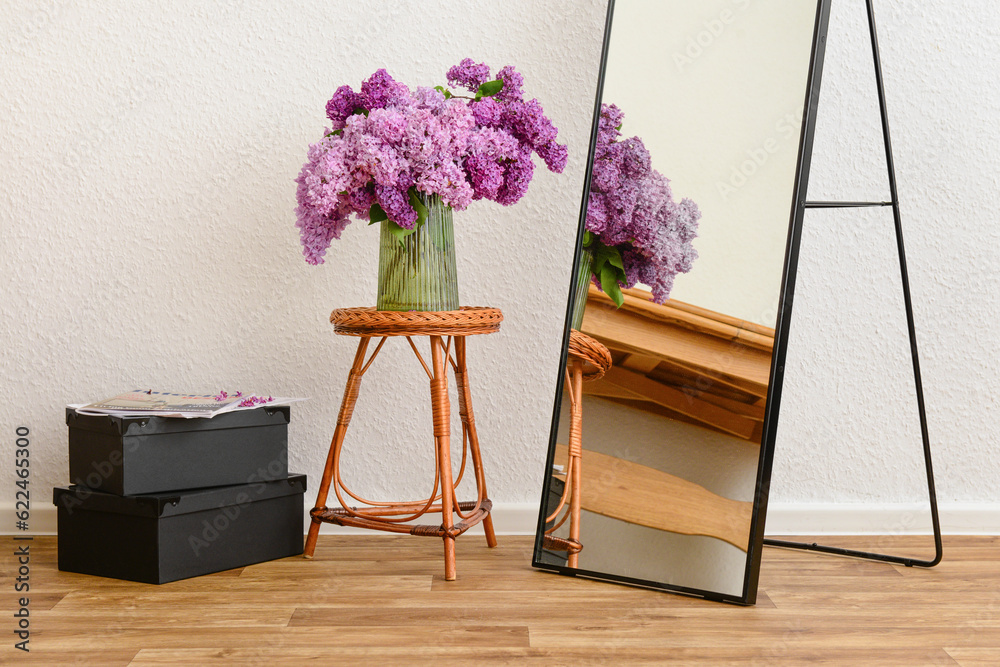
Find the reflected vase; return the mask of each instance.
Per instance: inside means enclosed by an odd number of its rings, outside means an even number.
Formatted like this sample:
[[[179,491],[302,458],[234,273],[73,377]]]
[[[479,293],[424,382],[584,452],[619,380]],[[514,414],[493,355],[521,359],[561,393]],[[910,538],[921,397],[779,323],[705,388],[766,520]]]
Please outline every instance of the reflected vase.
[[[395,311],[444,311],[457,310],[459,306],[452,209],[441,202],[438,195],[419,195],[428,210],[427,219],[416,231],[400,240],[391,233],[388,221],[381,222],[377,309]]]
[[[580,265],[575,280],[576,281],[571,323],[571,329],[581,330],[584,313],[586,307],[588,291],[592,276],[593,253],[591,249],[587,248],[581,248]]]

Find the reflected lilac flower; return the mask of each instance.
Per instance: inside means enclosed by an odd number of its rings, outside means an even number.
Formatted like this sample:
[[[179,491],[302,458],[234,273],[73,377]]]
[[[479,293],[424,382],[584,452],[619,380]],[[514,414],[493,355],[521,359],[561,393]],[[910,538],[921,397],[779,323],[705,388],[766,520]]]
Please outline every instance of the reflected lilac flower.
[[[698,254],[690,242],[696,237],[700,211],[693,201],[685,198],[679,203],[674,202],[668,179],[652,168],[649,152],[639,137],[622,139],[620,130],[625,116],[615,105],[603,104],[599,122],[586,223],[587,230],[596,235],[601,244],[619,250],[624,265],[625,279],[618,284],[626,288],[642,282],[650,287],[654,302],[663,303],[669,298],[676,274],[689,272]],[[595,276],[592,282],[600,288],[600,280]]]

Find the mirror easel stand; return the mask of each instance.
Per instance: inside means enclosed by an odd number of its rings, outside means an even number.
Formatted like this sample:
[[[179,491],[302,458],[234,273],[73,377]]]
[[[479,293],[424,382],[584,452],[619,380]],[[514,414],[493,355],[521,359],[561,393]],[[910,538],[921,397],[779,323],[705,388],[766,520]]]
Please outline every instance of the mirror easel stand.
[[[800,549],[900,564],[907,566],[932,567],[940,562],[943,555],[941,534],[920,370],[907,268],[905,258],[899,202],[892,152],[874,10],[872,0],[866,0],[869,30],[879,103],[891,201],[879,202],[812,201],[800,201],[799,205],[805,209],[892,207],[895,232],[914,377],[917,405],[919,417],[935,547],[935,556],[931,561],[820,545],[815,543],[803,543],[765,538],[763,544],[771,546]],[[805,134],[812,144],[812,130]],[[815,123],[815,114],[811,114],[811,122]],[[811,145],[806,148],[811,151]]]

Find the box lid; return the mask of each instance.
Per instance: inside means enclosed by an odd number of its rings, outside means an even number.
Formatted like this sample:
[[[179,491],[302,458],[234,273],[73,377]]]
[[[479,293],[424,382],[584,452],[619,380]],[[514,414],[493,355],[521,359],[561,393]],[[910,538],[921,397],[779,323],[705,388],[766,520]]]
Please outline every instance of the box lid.
[[[78,414],[74,408],[66,408],[66,422],[69,427],[116,436],[153,435],[159,434],[288,424],[290,420],[290,406],[263,406],[254,409],[246,410],[238,410],[218,415],[212,418],[179,418],[151,416],[122,417],[106,415],[90,415]]]
[[[306,475],[292,474],[286,479],[228,486],[130,496],[122,496],[95,491],[82,486],[57,487],[53,488],[53,504],[70,512],[75,510],[94,511],[157,518],[161,518],[226,507],[245,505],[249,503],[303,493],[306,489]]]

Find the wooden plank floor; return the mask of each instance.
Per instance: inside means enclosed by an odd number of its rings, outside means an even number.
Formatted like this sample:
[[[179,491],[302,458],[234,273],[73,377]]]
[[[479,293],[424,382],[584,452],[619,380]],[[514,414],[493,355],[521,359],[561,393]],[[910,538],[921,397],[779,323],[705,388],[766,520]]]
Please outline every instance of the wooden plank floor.
[[[321,536],[314,561],[297,557],[158,586],[57,572],[55,537],[37,537],[31,544],[31,654],[13,650],[14,575],[13,538],[4,537],[0,621],[0,664],[107,665],[494,664],[600,664],[803,665],[1000,665],[1000,537],[946,537],[944,563],[928,570],[771,548],[765,549],[757,607],[739,607],[617,585],[560,576],[530,569],[531,538],[502,536],[500,549],[488,550],[479,536],[466,536],[458,541],[458,582],[444,582],[440,540],[405,536]],[[826,538],[825,543],[926,556],[928,537],[855,538]]]

